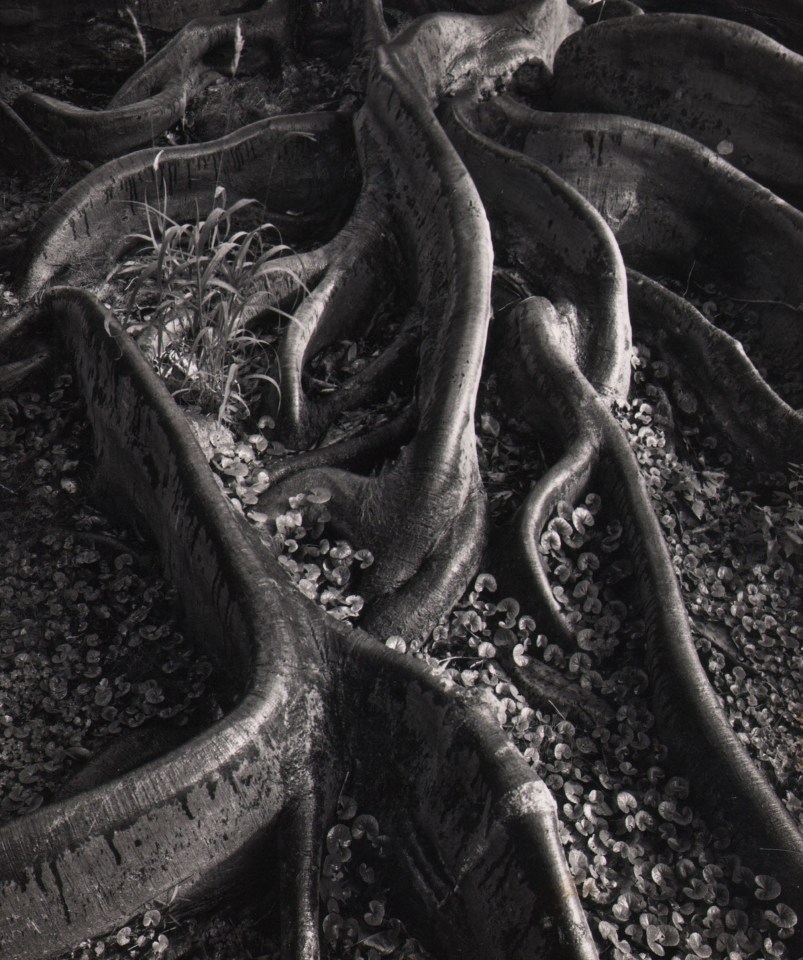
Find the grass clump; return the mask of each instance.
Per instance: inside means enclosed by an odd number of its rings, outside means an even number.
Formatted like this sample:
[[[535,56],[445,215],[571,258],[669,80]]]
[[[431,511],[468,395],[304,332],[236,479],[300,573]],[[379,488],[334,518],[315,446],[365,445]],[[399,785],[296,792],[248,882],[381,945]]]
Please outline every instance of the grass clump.
[[[242,198],[228,205],[225,188],[217,187],[214,207],[207,217],[192,223],[180,223],[168,216],[166,199],[158,206],[145,204],[147,232],[131,234],[129,238],[136,246],[132,256],[114,271],[111,277],[128,284],[125,327],[138,337],[138,342],[175,398],[217,418],[218,422],[233,423],[247,419],[267,389],[269,407],[275,412],[282,398],[275,347],[276,335],[257,336],[248,325],[265,302],[271,278],[293,273],[278,261],[291,250],[281,242],[276,227],[264,222],[248,230],[235,228],[235,224],[256,201]],[[281,314],[277,306],[267,306],[270,311]]]

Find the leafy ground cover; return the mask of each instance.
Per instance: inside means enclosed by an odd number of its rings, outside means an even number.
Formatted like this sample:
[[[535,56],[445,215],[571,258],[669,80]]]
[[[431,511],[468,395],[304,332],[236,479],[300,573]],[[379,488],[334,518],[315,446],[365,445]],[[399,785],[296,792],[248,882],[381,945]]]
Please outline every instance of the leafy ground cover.
[[[7,541],[0,563],[0,768],[0,814],[5,819],[32,810],[61,791],[80,765],[116,736],[154,720],[167,731],[187,724],[200,700],[208,701],[209,660],[178,628],[171,589],[153,570],[153,556],[131,531],[117,527],[90,505],[87,435],[82,406],[72,394],[70,375],[62,375],[44,392],[26,392],[0,401],[0,514]]]

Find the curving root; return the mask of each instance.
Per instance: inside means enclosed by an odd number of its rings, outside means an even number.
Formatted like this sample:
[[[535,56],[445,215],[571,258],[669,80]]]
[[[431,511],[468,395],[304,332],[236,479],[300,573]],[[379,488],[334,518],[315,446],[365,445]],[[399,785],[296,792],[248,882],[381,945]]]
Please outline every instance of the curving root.
[[[79,108],[42,94],[25,93],[14,103],[15,110],[52,151],[61,156],[101,162],[120,156],[133,148],[149,144],[183,116],[190,101],[215,81],[219,74],[204,63],[204,56],[224,43],[233,43],[232,72],[236,72],[239,53],[245,43],[287,42],[290,30],[287,0],[268,0],[257,11],[194,20],[182,28],[170,42],[123,85],[104,111]]]

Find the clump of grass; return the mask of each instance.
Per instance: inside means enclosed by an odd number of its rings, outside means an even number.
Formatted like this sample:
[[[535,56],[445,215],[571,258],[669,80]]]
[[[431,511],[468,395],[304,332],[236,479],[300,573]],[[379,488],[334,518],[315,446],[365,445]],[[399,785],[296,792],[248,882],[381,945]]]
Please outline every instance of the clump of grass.
[[[264,299],[272,276],[293,273],[278,261],[292,250],[281,242],[277,229],[266,221],[249,230],[235,228],[236,218],[257,201],[243,198],[228,205],[225,188],[217,187],[214,207],[208,216],[193,223],[179,223],[168,215],[166,198],[156,205],[145,204],[147,232],[131,234],[129,240],[137,245],[132,256],[114,271],[112,277],[128,283],[125,327],[135,335],[174,397],[228,424],[248,419],[268,387],[268,408],[276,412],[282,398],[275,347],[278,334],[258,336],[248,327],[254,306]],[[283,312],[275,307],[271,308],[278,316]]]

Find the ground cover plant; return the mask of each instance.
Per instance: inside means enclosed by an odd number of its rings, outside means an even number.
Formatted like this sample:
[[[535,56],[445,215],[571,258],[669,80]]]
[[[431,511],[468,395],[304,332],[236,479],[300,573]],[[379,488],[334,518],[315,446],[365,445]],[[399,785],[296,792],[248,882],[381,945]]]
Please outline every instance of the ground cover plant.
[[[0,944],[8,956],[109,956],[568,957],[793,957],[799,952],[803,849],[800,833],[800,479],[803,427],[799,411],[800,216],[794,90],[801,73],[795,1],[757,13],[722,0],[693,13],[664,4],[538,2],[450,9],[323,3],[290,12],[281,4],[144,3],[99,13],[90,0],[73,12],[0,3],[8,68],[22,79],[37,31],[53,57],[74,58],[84,80],[104,56],[74,37],[107,35],[143,62],[106,102],[61,103],[51,82],[3,104],[4,162],[44,183],[77,181],[21,240],[18,232],[2,249],[16,293],[4,289],[0,382],[6,391],[3,482],[15,541],[5,566],[7,711]],[[149,582],[157,554],[165,580]]]

